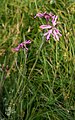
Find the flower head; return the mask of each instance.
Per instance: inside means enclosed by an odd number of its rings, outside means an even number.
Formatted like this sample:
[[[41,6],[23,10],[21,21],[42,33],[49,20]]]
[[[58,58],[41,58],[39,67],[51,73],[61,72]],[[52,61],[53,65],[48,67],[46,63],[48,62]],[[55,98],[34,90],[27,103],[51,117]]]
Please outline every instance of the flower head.
[[[13,52],[14,51],[18,52],[21,48],[25,48],[28,52],[28,47],[27,49],[26,44],[30,44],[32,42],[29,40],[27,40],[21,43],[15,48],[13,48]]]
[[[40,28],[43,29],[48,29],[48,30],[45,34],[44,32],[44,36],[46,36],[46,40],[49,40],[50,38],[51,33],[55,41],[58,40],[59,42],[59,37],[63,35],[60,34],[60,32],[56,27],[48,25],[41,25]]]
[[[45,12],[44,13],[40,13],[36,14],[36,16],[34,18],[38,17],[43,18],[45,18],[48,23],[49,19],[54,15],[50,12],[49,14]]]
[[[52,35],[55,41],[60,39],[58,38],[63,35],[60,34],[60,31],[56,28],[57,26],[56,27],[57,23],[58,16],[54,15],[50,12],[49,14],[45,12],[44,13],[40,13],[36,14],[35,19],[36,17],[45,18],[48,23],[45,25],[41,25],[40,28],[44,30],[46,30],[44,29],[48,30],[45,34],[44,32],[44,36],[46,36],[46,40],[49,40],[52,33]],[[48,21],[49,21],[50,18],[51,19],[51,23],[50,25]]]
[[[57,22],[58,16],[55,15],[50,12],[49,14],[45,12],[44,13],[40,13],[36,14],[35,19],[36,17],[45,18],[47,22],[47,24],[45,25],[41,25],[40,28],[46,30],[44,29],[49,30],[45,33],[44,34],[45,38],[46,36],[46,40],[49,40],[52,33],[52,35],[55,41],[58,40],[59,42],[59,37],[62,36],[60,33],[59,29],[58,31],[56,24],[57,26]],[[51,23],[49,24],[48,20],[49,22],[49,19],[51,19]]]

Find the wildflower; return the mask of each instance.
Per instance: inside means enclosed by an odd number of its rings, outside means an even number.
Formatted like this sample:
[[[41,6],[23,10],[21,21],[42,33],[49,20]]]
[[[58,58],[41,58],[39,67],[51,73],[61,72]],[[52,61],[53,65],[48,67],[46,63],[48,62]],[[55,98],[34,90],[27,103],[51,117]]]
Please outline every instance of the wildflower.
[[[59,37],[63,35],[60,34],[60,31],[56,28],[55,27],[52,33],[53,37],[55,41],[58,40],[59,42]]]
[[[21,43],[15,48],[13,48],[13,52],[14,51],[18,52],[21,48],[25,48],[26,50],[27,51],[28,51],[28,47],[27,49],[26,44],[30,44],[32,42],[30,40],[26,40],[26,41]]]
[[[54,16],[56,15],[52,16],[52,25],[55,26],[56,26],[57,22],[58,16]]]
[[[40,13],[36,14],[36,16],[34,18],[38,17],[43,18],[45,18],[48,23],[49,19],[54,15],[50,12],[49,14],[45,12],[44,13]]]
[[[40,28],[43,29],[47,29],[45,30],[49,29],[48,30],[45,34],[44,32],[44,36],[46,36],[46,40],[49,40],[51,35],[52,35],[55,41],[58,40],[59,42],[59,37],[63,35],[60,34],[60,31],[56,28],[57,26],[57,22],[58,16],[54,15],[50,12],[49,14],[45,12],[44,13],[40,13],[36,14],[35,18],[38,17],[42,18],[42,17],[46,19],[47,23],[47,25],[41,25]],[[51,23],[50,25],[48,21],[49,21],[50,18],[51,19]]]
[[[43,36],[46,36],[46,40],[49,40],[50,36],[52,33],[52,29],[47,32],[43,34],[45,35]]]
[[[48,32],[44,33],[44,36],[46,36],[46,40],[49,40],[50,38],[51,33],[52,34],[55,41],[58,40],[59,42],[59,37],[63,35],[60,34],[60,32],[56,27],[48,25],[41,25],[40,28],[43,29],[48,29]]]

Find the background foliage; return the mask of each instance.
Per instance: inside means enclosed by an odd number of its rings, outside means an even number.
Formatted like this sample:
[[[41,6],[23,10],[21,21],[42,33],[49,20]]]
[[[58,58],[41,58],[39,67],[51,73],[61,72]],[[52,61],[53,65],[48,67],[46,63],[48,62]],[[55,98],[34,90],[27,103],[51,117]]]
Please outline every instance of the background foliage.
[[[75,4],[74,0],[45,0],[47,1],[41,0],[11,0],[13,1],[7,0],[0,0],[0,33],[1,31],[0,38],[0,81],[4,88],[3,89],[4,93],[3,98],[3,100],[5,108],[5,112],[8,116],[8,120],[74,120],[75,116],[75,81]],[[52,12],[56,15],[58,15],[59,27],[61,31],[62,35],[59,42],[56,42],[51,38],[49,42],[45,42],[43,44],[43,40],[45,41],[45,39],[42,32],[39,27],[43,22],[43,20],[38,18],[34,19],[34,16],[39,12],[46,12],[50,13],[48,12]],[[26,50],[21,50],[17,53],[13,52],[12,49],[22,42],[27,39],[30,39],[32,44],[28,45],[29,50],[26,54]]]

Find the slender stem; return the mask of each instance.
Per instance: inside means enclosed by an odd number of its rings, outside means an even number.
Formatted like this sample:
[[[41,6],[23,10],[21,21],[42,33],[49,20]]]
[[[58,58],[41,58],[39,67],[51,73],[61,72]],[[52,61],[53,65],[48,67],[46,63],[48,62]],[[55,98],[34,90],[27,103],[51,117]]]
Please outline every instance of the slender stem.
[[[58,55],[57,48],[57,40],[56,43],[56,66],[57,64],[57,53]]]
[[[34,63],[32,68],[28,77],[29,80],[30,78],[30,77],[35,67],[39,57],[40,52],[45,41],[44,36],[42,39],[42,42],[37,52],[36,53],[36,59]]]

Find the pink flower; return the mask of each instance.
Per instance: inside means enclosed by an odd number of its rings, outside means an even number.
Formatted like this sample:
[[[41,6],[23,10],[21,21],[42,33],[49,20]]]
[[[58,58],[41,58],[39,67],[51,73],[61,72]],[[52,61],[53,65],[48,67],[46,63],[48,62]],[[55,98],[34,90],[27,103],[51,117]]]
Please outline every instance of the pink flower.
[[[21,43],[15,48],[13,48],[13,52],[14,51],[18,52],[21,48],[25,48],[28,52],[28,47],[27,49],[26,44],[30,44],[32,42],[30,40],[26,40],[26,41]]]
[[[36,14],[37,15],[33,18],[39,17],[42,18],[42,17],[46,19],[47,23],[49,20],[53,15],[51,12],[49,14],[45,12],[44,13],[40,13]]]
[[[58,16],[54,16],[56,15],[52,16],[52,25],[55,26],[56,26],[57,22]]]
[[[44,17],[44,14],[46,13],[40,13],[36,14],[37,15],[33,18],[40,17],[40,18]]]
[[[43,34],[45,35],[43,36],[46,36],[46,40],[49,40],[50,38],[51,33],[52,35],[52,29],[47,32]]]
[[[59,42],[59,37],[63,35],[60,34],[60,31],[57,29],[55,27],[52,33],[53,37],[55,41],[58,40]]]
[[[47,22],[48,22],[51,17],[52,21],[52,23],[54,27],[57,23],[56,24],[58,17],[59,16],[53,15],[54,14],[50,12],[50,13],[43,12],[45,13],[40,13],[36,14],[36,16],[34,18],[38,17],[43,18],[45,18]]]
[[[44,36],[46,36],[46,40],[49,40],[52,33],[52,35],[55,41],[58,40],[59,42],[59,37],[63,35],[60,34],[60,31],[56,28],[57,26],[56,27],[57,23],[58,16],[54,15],[50,12],[49,14],[45,12],[44,13],[40,13],[36,14],[35,18],[38,17],[42,18],[42,17],[46,19],[47,23],[47,25],[41,25],[40,27],[41,29],[45,29],[48,30],[45,34],[44,32]],[[49,21],[48,23],[49,19],[51,19],[51,24],[49,26]]]
[[[49,25],[48,25],[41,25],[40,28],[43,29],[49,29],[53,27]]]
[[[59,42],[59,37],[63,35],[60,34],[60,32],[56,27],[48,25],[41,25],[40,28],[43,29],[48,29],[48,32],[44,33],[44,36],[46,36],[46,40],[49,40],[50,38],[51,33],[55,41],[58,40]]]

